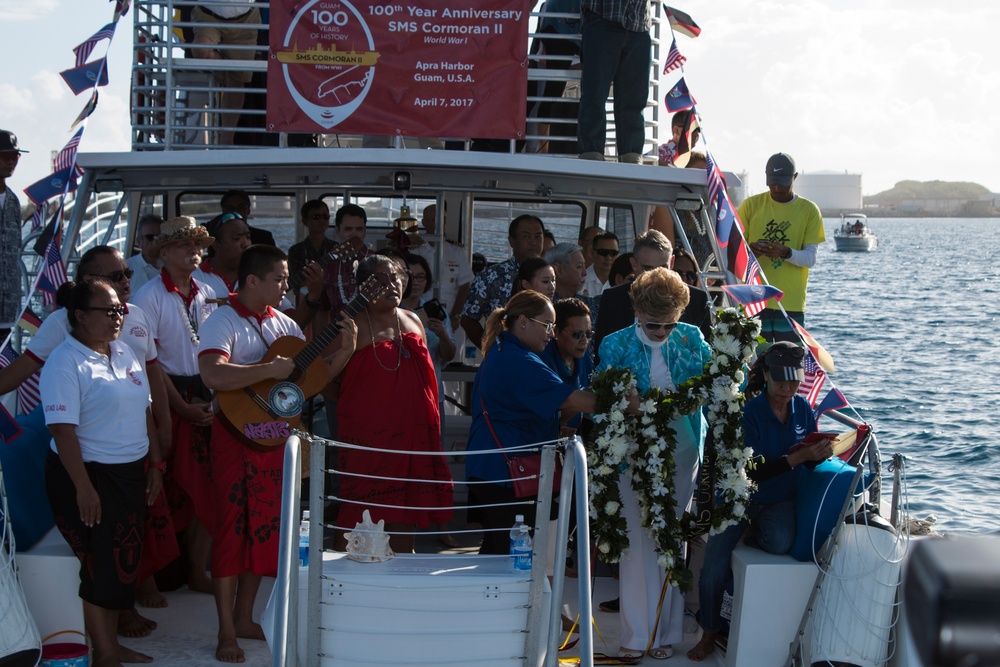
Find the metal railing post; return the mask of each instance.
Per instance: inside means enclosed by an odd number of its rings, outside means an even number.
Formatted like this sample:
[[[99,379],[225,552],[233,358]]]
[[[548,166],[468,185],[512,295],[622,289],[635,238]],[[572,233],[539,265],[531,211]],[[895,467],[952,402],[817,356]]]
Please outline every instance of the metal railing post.
[[[279,534],[278,575],[275,584],[275,598],[272,651],[272,667],[297,666],[298,579],[297,522],[298,508],[301,491],[300,458],[300,439],[296,436],[290,436],[286,442]]]

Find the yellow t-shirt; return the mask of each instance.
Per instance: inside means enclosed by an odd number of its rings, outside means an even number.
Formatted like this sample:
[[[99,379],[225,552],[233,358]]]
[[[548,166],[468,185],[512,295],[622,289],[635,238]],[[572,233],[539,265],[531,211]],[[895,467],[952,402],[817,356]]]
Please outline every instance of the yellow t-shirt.
[[[805,245],[822,243],[825,239],[822,216],[817,206],[813,202],[798,196],[788,203],[780,203],[773,200],[768,192],[746,198],[739,207],[738,214],[745,227],[747,241],[751,243],[762,240],[785,245],[795,250],[801,250]],[[785,292],[780,304],[788,311],[805,312],[806,296],[809,270],[782,259],[773,259],[761,256],[757,258],[769,283]],[[776,303],[771,299],[767,308],[778,309]]]

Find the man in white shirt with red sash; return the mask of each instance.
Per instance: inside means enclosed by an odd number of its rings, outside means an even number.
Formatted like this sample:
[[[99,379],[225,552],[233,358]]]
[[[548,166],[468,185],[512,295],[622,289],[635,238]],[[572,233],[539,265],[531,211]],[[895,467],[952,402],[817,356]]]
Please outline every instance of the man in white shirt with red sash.
[[[276,576],[277,568],[284,444],[265,449],[230,426],[225,416],[216,414],[212,429],[212,466],[217,501],[212,553],[212,578],[219,620],[217,659],[224,662],[241,662],[245,659],[237,638],[264,639],[260,625],[252,621],[253,606],[262,576]],[[266,380],[286,380],[295,368],[294,360],[279,355],[261,364],[270,346],[280,338],[290,336],[305,340],[299,325],[275,308],[287,290],[288,271],[286,255],[278,248],[256,244],[244,252],[239,263],[239,291],[205,321],[198,365],[206,385],[216,391],[236,391]],[[352,320],[344,317],[338,325],[344,335],[330,362],[339,370],[350,356],[357,330]]]
[[[173,517],[176,529],[186,531],[189,562],[189,587],[194,590],[211,593],[211,583],[205,572],[210,544],[211,525],[214,520],[214,496],[211,491],[210,453],[211,397],[200,378],[197,360],[200,326],[217,305],[209,301],[217,296],[212,288],[194,279],[192,275],[200,265],[202,253],[214,240],[193,218],[184,216],[165,221],[152,244],[164,263],[160,275],[147,282],[134,297],[135,301],[147,314],[157,346],[160,366],[169,379],[166,385],[172,420],[174,446],[168,458],[167,492],[175,512]]]

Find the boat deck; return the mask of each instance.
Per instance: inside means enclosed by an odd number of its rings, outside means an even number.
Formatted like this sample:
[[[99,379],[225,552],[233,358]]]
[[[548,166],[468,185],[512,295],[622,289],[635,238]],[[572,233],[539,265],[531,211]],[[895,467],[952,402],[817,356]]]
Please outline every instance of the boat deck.
[[[207,594],[195,593],[184,589],[165,593],[170,606],[159,609],[140,608],[140,613],[158,623],[158,628],[148,637],[136,639],[121,638],[122,644],[154,657],[154,665],[204,667],[220,665],[214,656],[217,624],[213,599]],[[594,651],[615,656],[619,647],[619,615],[598,610],[599,602],[618,597],[618,581],[605,575],[593,581],[594,599]],[[685,641],[675,648],[675,655],[669,660],[671,665],[705,665],[709,667],[724,667],[724,654],[718,651],[703,662],[696,663],[687,659],[685,652],[699,640],[700,630],[691,615],[685,620]],[[246,665],[263,666],[271,664],[271,654],[265,641],[241,640],[246,656]],[[455,549],[443,549],[432,535],[418,540],[417,551],[426,553],[475,554],[476,548],[472,546]],[[574,617],[578,608],[576,579],[567,578],[565,601]],[[257,600],[256,613],[258,619],[269,595],[274,580],[265,579]],[[559,661],[569,661],[574,664],[580,653],[573,648],[559,653]],[[475,533],[456,535],[460,542],[471,544],[478,540]],[[628,664],[652,665],[662,662],[649,657]]]

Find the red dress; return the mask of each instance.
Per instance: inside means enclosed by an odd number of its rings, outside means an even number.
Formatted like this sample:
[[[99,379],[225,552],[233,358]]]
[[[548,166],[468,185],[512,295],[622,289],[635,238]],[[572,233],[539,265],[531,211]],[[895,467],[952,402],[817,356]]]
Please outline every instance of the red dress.
[[[381,449],[399,450],[400,455],[339,447],[339,469],[348,473],[412,480],[402,481],[342,476],[338,495],[342,498],[337,523],[341,528],[352,529],[362,518],[363,510],[369,509],[373,521],[408,523],[423,527],[448,521],[452,516],[453,483],[445,456],[410,455],[406,452],[442,452],[436,376],[429,353],[418,333],[402,333],[402,350],[398,369],[394,370],[399,353],[395,341],[381,341],[355,352],[342,372],[340,397],[337,405],[338,441]]]

